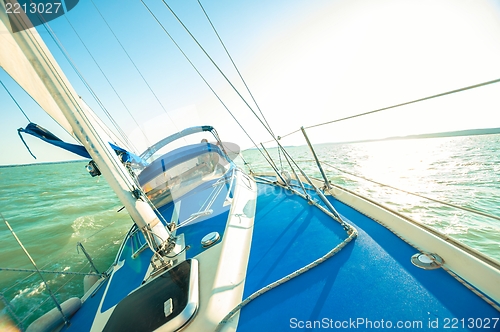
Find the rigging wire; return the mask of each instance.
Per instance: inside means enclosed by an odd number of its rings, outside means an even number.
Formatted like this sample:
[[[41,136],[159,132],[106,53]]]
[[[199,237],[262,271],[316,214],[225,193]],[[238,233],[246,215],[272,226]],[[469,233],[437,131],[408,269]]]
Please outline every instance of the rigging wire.
[[[49,56],[45,52],[44,48],[40,44],[36,38],[33,41],[38,48],[38,51],[44,56],[48,66],[52,73],[59,82],[70,101],[78,111],[84,113],[82,105],[78,103],[76,96],[72,94],[72,91],[65,81],[63,76],[58,72],[57,68],[54,64],[49,61]],[[60,44],[55,40],[55,34],[50,28],[47,22],[40,13],[38,15],[43,23],[44,26],[61,50],[62,51]],[[87,122],[93,132],[94,136],[100,136],[95,132],[95,128],[93,128],[88,116],[83,116],[83,120]],[[96,61],[85,45],[69,20],[66,18],[68,22],[73,29],[75,33],[89,53],[91,57]],[[117,167],[122,176],[130,176],[126,172],[123,167]],[[134,192],[138,190],[127,181],[126,182],[129,191]],[[117,166],[117,162],[116,158],[111,157],[109,149],[106,149],[105,152]],[[102,72],[100,67],[96,62],[96,64],[101,71]],[[113,89],[114,91],[114,87],[110,84]],[[107,143],[102,142],[103,145]],[[107,78],[103,72],[103,75]]]
[[[347,174],[373,183],[383,187],[387,187],[404,193],[412,195],[431,201],[455,208],[490,218],[495,219],[500,221],[500,216],[493,215],[482,211],[457,205],[426,196],[408,191],[389,185],[355,174],[336,167],[331,164],[327,162],[322,161],[321,163],[339,171]],[[307,161],[312,161],[310,160],[304,160]]]
[[[8,287],[1,290],[4,294],[8,292],[12,289],[13,289],[27,281],[30,277],[34,276],[37,272],[36,270],[30,270],[31,273],[22,279],[18,279],[12,284]],[[52,262],[48,262],[39,269],[42,271]]]
[[[258,297],[275,288],[307,272],[331,258],[338,253],[348,244],[358,236],[358,230],[348,224],[349,229],[347,238],[330,250],[322,256],[293,272],[265,286],[254,292],[237,305],[225,316],[222,319],[216,327],[215,331],[221,331],[225,324],[227,324],[235,314],[241,310],[245,306]],[[332,213],[316,203],[312,203],[318,208],[334,219]]]
[[[218,32],[205,9],[200,1],[201,0],[197,0],[198,3],[208,21],[212,28],[220,43],[232,64],[237,73],[245,87],[251,98],[253,102],[257,108],[266,124],[271,130],[271,128],[261,109],[258,104],[246,82],[237,66],[229,52],[225,44],[221,38]]]
[[[119,39],[112,29],[103,15],[96,5],[93,0],[89,0],[93,5],[106,25],[109,29],[124,52],[138,73],[161,107],[173,124],[177,131],[180,131],[176,125],[174,121],[155,92],[154,91],[141,72]]]
[[[248,108],[254,115],[275,141],[278,142],[278,141],[273,134],[271,130],[256,113],[248,102],[241,94],[239,91],[224,73],[195,37],[187,27],[180,19],[166,2],[167,1],[163,0],[162,1],[166,7],[181,25],[210,61],[222,76]]]
[[[83,276],[90,275],[96,275],[96,273],[92,272],[87,273],[81,272],[61,271],[43,270],[41,269],[37,270],[31,269],[11,268],[0,268],[0,271],[19,272],[27,272],[32,273],[31,275],[39,272],[47,274],[60,274],[65,275],[63,274],[72,275],[79,275]],[[86,267],[85,265],[84,268]]]
[[[6,225],[23,251],[26,255],[33,266],[37,272],[45,287],[50,295],[50,297],[56,305],[57,309],[61,314],[65,325],[69,325],[69,321],[67,316],[64,313],[62,309],[60,304],[56,298],[49,285],[41,273],[37,266],[35,262],[18,237],[8,222],[0,212],[0,215]]]
[[[237,66],[229,52],[225,44],[219,34],[208,14],[202,4],[200,0],[197,1],[200,7],[211,26],[220,43],[232,64],[238,75],[245,87],[252,100],[267,126],[268,126],[270,130],[272,135],[275,136],[274,132],[273,132],[271,127],[263,113],[255,98]],[[278,154],[281,168],[283,169],[281,154],[280,150],[278,148]]]
[[[205,78],[183,50],[166,29],[156,16],[150,9],[143,0],[140,0],[141,2],[148,11],[160,26],[166,34],[185,58],[208,87],[219,101],[226,110],[231,116],[241,129],[244,133],[250,140],[252,143],[262,155],[269,164],[271,163],[258,146],[257,144],[230,110],[220,97],[215,91],[210,84]]]
[[[50,26],[40,14],[40,18],[44,21],[43,26],[46,30],[56,45],[62,53],[79,78],[106,115],[120,135],[122,139],[126,141],[129,146],[133,148],[133,144],[128,140],[127,136],[120,127],[111,115],[100,99],[92,88],[76,65],[74,61],[69,54],[69,53],[64,47],[62,43],[57,36]]]
[[[383,111],[415,103],[448,95],[484,86],[500,82],[500,78],[495,80],[489,81],[469,86],[454,90],[449,91],[426,97],[407,102],[398,104],[391,106],[363,113],[358,114],[335,120],[330,121],[323,123],[305,127],[307,129],[316,127],[332,123],[354,118]]]
[[[28,320],[28,318],[32,315],[38,310],[46,303],[50,300],[50,297],[46,297],[43,301],[38,304],[38,306],[35,306],[29,311],[25,314],[23,319],[22,319],[21,323],[23,323]],[[62,289],[68,285],[77,275],[76,273],[79,273],[84,274],[81,272],[85,267],[86,269],[86,265],[85,265],[78,271],[80,272],[73,272],[73,275],[63,284],[58,288],[54,292],[57,293]],[[95,274],[86,274],[89,275],[97,275]],[[63,274],[67,274],[67,272],[65,273],[60,273]]]
[[[17,322],[16,325],[18,327],[22,330],[20,331],[24,331],[24,326],[21,319],[17,316],[12,305],[5,297],[3,292],[0,292],[0,299],[4,306],[11,318],[12,317]]]
[[[34,38],[34,35],[28,34],[27,35],[33,43],[37,50],[45,61],[51,72],[54,77],[60,85],[70,102],[71,102],[78,112],[83,112],[83,108],[79,103],[76,98],[71,92],[70,87],[66,83],[65,79],[61,75],[59,71],[51,61],[47,61],[51,58],[45,51],[44,47],[40,44],[37,38]],[[43,23],[43,25],[49,34],[53,39],[61,50],[60,40],[56,39],[55,34],[52,30],[43,16],[39,14],[39,17]],[[109,149],[105,149],[106,153],[111,160],[116,163],[118,162],[116,158],[112,157],[111,153]],[[121,172],[122,176],[126,174],[122,166],[116,168]],[[127,181],[128,190],[132,191],[134,190]],[[84,117],[85,121],[89,121],[87,117]],[[98,136],[94,131],[93,135]]]
[[[345,117],[329,121],[322,123],[309,126],[305,126],[304,129],[308,129],[317,127],[354,118],[376,113],[395,108],[412,104],[448,95],[473,89],[500,82],[500,78],[494,80],[488,81],[449,91],[410,101],[378,109]],[[283,138],[298,132],[301,130],[299,129],[286,134],[280,137]],[[270,140],[263,143],[265,144],[271,142],[274,140]]]
[[[117,91],[114,86],[111,82],[108,77],[104,72],[101,66],[100,66],[95,58],[90,51],[87,46],[78,33],[72,24],[69,20],[65,14],[65,16],[66,20],[71,27],[73,31],[76,35],[96,65],[99,70],[114,92],[134,122],[138,127],[141,132],[148,143],[149,146],[151,144],[150,143],[145,133],[140,126],[135,118],[132,114],[130,110],[125,103],[120,95]],[[136,148],[133,149],[137,150]]]
[[[13,96],[8,89],[4,84],[2,80],[0,80],[0,82],[6,91],[14,102],[25,117],[30,123],[32,122],[22,108]]]
[[[281,149],[283,149],[279,142],[274,135],[271,130],[262,120],[256,113],[247,101],[241,94],[239,91],[210,56],[186,26],[175,13],[166,2],[165,0],[162,0],[163,3],[184,29],[191,37],[198,46],[210,61],[236,93],[261,124],[276,142]],[[212,91],[217,98],[237,123],[243,131],[253,144],[268,162],[272,166],[273,166],[271,162],[267,158],[255,142],[246,131],[226,105],[222,101],[212,88],[199,72],[196,68],[195,69],[199,74]],[[286,182],[280,174],[279,170],[275,169],[277,176],[284,182]],[[194,66],[190,60],[187,57],[184,52],[181,51],[189,62]],[[173,40],[164,27],[162,27],[169,37]],[[148,8],[149,12],[156,18],[153,14]],[[147,7],[142,0],[140,1]],[[155,20],[159,23],[158,19]]]
[[[295,165],[301,172],[304,176],[305,174],[291,157],[286,150],[285,150],[271,130],[262,120],[256,113],[247,101],[236,88],[215,62],[209,55],[206,51],[190,31],[175,13],[168,5],[165,0],[162,0],[163,3],[185,30],[191,37],[215,67],[240,98],[257,119],[270,135],[278,146],[278,150],[281,149],[285,157],[289,157]],[[264,154],[254,142],[252,138],[247,134],[247,135],[254,144],[255,146],[268,162],[272,166],[274,165],[268,160]],[[286,183],[279,171],[275,169],[277,176],[285,183]],[[226,106],[226,110],[232,115],[232,117],[236,120],[234,116]],[[244,130],[237,120],[236,122],[240,125],[240,127]]]

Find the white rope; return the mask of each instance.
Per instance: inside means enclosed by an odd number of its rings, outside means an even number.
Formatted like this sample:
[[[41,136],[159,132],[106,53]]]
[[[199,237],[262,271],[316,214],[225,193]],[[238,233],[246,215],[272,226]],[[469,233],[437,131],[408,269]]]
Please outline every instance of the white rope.
[[[225,324],[240,310],[249,303],[261,295],[304,273],[319,265],[336,254],[350,242],[357,237],[358,233],[356,228],[342,220],[338,220],[334,218],[333,214],[321,206],[314,202],[313,204],[335,220],[347,228],[347,233],[349,236],[343,241],[323,256],[301,268],[264,287],[258,290],[249,296],[234,308],[220,321],[215,330],[216,331],[220,331]]]

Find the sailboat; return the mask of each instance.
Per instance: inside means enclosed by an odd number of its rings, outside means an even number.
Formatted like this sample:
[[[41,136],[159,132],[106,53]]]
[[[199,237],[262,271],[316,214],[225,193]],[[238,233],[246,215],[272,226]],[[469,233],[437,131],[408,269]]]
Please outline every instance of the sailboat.
[[[104,273],[87,278],[83,297],[68,299],[32,323],[27,331],[257,331],[309,329],[357,329],[364,330],[392,328],[414,330],[500,328],[500,265],[492,259],[418,222],[393,211],[371,199],[331,183],[324,172],[305,130],[301,129],[322,178],[314,178],[305,173],[276,138],[278,149],[289,166],[288,170],[280,169],[265,150],[261,151],[276,172],[270,174],[246,173],[232,159],[238,148],[222,140],[212,125],[195,125],[167,136],[137,155],[131,152],[127,143],[111,133],[79,96],[34,28],[30,28],[25,16],[15,14],[16,24],[24,27],[14,34],[4,10],[0,10],[0,65],[31,97],[82,145],[68,145],[35,124],[21,130],[91,159],[87,166],[90,175],[105,177],[134,223],[125,237],[111,267]],[[200,135],[211,138],[184,144],[185,140]]]

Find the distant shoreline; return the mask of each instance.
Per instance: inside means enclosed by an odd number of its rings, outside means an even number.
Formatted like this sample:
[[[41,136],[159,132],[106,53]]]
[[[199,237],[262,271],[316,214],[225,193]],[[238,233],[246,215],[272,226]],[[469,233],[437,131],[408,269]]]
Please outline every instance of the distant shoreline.
[[[34,163],[24,164],[20,164],[4,165],[0,165],[0,168],[16,167],[20,167],[37,165],[41,165],[60,164],[75,163],[82,162],[86,162],[86,160],[72,160],[68,161],[64,161],[46,162]]]
[[[474,129],[455,131],[443,132],[437,133],[419,134],[403,136],[394,136],[385,138],[360,140],[354,141],[336,142],[332,144],[342,144],[359,143],[380,141],[409,139],[432,138],[447,137],[470,136],[483,135],[496,134],[500,134],[500,128],[485,128],[483,129]],[[330,142],[325,144],[331,144]]]
[[[435,133],[419,134],[403,136],[393,136],[384,138],[380,138],[360,140],[350,141],[330,142],[318,143],[313,145],[322,145],[337,144],[335,145],[346,144],[363,143],[396,140],[413,139],[431,138],[448,137],[471,136],[481,135],[500,134],[500,128],[486,128],[482,129],[474,129],[454,131],[443,132]],[[307,145],[288,146],[284,146],[285,148],[302,147],[300,146],[305,146]],[[244,151],[257,150],[257,148],[254,147],[243,150]],[[274,149],[277,147],[273,147],[269,149]]]
[[[474,129],[454,131],[443,132],[435,133],[419,134],[402,136],[394,136],[383,138],[349,141],[335,142],[319,143],[315,145],[334,144],[346,144],[363,143],[383,141],[398,140],[413,139],[430,138],[449,137],[470,136],[483,135],[496,134],[500,134],[500,128],[486,128],[482,129]],[[87,160],[72,160],[68,161],[44,162],[37,163],[21,164],[4,165],[0,165],[0,168],[13,167],[19,167],[37,165],[56,164],[75,163],[89,161]],[[242,151],[255,150],[257,149],[253,147]],[[284,146],[286,148],[299,147],[297,146]]]

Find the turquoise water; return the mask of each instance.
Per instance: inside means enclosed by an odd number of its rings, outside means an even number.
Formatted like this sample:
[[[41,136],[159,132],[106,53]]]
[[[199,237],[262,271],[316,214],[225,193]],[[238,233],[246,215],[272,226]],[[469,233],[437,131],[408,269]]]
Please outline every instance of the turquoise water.
[[[85,162],[76,163],[48,164],[0,168],[0,211],[11,226],[40,269],[54,271],[90,272],[89,264],[82,252],[77,253],[76,244],[80,241],[93,258],[96,266],[100,272],[105,271],[113,261],[122,239],[133,223],[125,211],[116,212],[121,206],[119,201],[104,179],[91,178],[84,168]],[[23,272],[0,271],[0,290],[22,320],[31,310],[35,310],[34,314],[26,318],[25,327],[35,318],[55,306],[53,301],[48,299],[48,293],[39,276]],[[32,264],[2,220],[0,224],[0,268],[13,268],[34,269]],[[56,293],[58,300],[64,300],[72,296],[81,296],[83,292],[82,276],[62,274],[43,274],[52,291]],[[41,302],[45,302],[40,308],[36,309]],[[5,303],[0,302],[0,306],[5,307]],[[0,331],[2,326],[0,319]]]
[[[500,221],[449,207],[372,183],[341,172],[337,168],[402,189],[458,205],[500,216],[500,155],[498,151],[500,135],[418,139],[346,144],[324,144],[317,147],[318,156],[329,164],[325,169],[331,181],[357,191],[448,235],[495,259],[500,260]],[[122,206],[103,179],[91,178],[84,169],[85,162],[72,163],[35,165],[0,168],[0,212],[10,224],[40,269],[55,271],[89,272],[90,268],[84,255],[76,251],[76,243],[81,242],[92,256],[99,271],[105,271],[113,261],[122,239],[132,223],[125,211],[117,212]],[[6,307],[4,301],[0,301],[0,307],[3,313],[11,309],[23,320],[25,327],[34,319],[54,306],[39,276],[23,272],[0,271],[0,290],[11,307]],[[16,268],[33,269],[32,265],[2,220],[0,224],[0,268]],[[60,273],[43,275],[59,300],[64,300],[72,296],[81,296],[83,291],[82,277]],[[312,158],[307,147],[292,147],[288,149],[310,175],[320,176],[315,166],[308,161]],[[254,170],[268,170],[257,150],[244,151],[245,159],[252,163]],[[0,320],[0,330],[9,324],[4,320]]]

